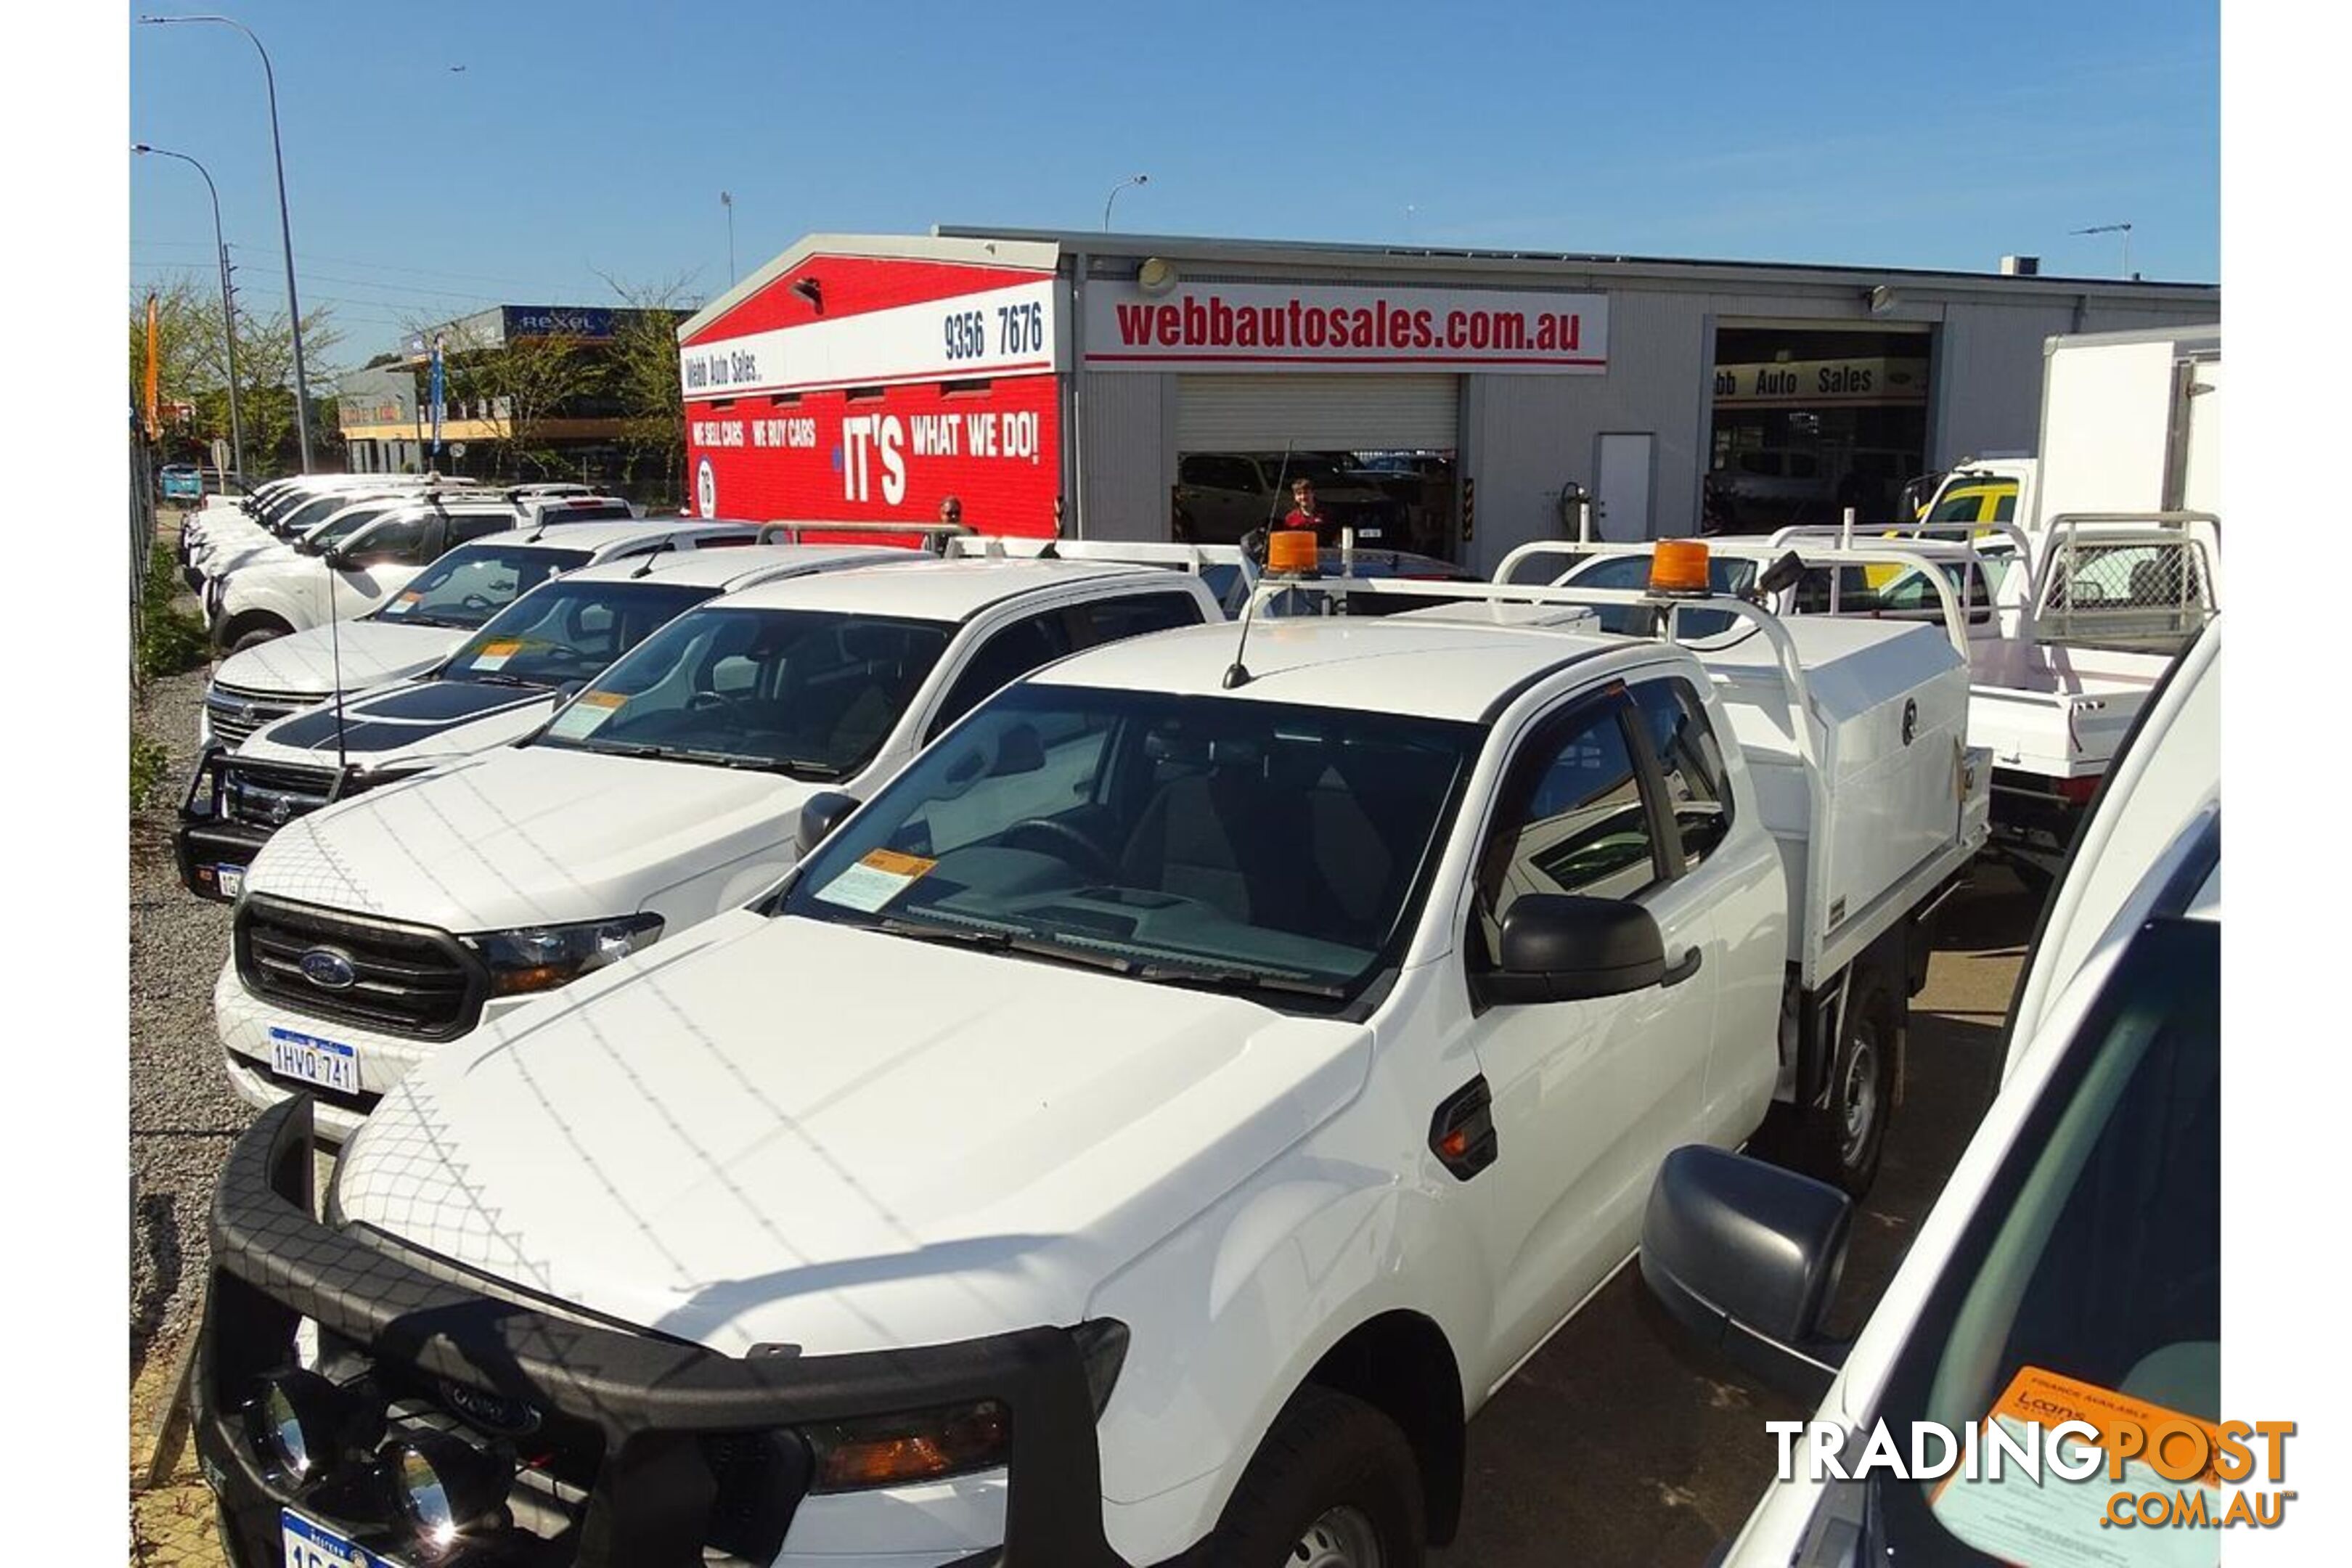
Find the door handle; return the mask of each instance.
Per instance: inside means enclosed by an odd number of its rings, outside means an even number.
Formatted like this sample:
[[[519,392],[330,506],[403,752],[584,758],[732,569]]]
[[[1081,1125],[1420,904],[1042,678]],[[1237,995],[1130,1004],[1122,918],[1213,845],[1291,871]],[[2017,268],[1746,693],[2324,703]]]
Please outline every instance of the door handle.
[[[1690,978],[1699,971],[1703,961],[1703,951],[1695,944],[1688,949],[1680,961],[1664,971],[1660,977],[1659,984],[1662,988],[1674,986]]]

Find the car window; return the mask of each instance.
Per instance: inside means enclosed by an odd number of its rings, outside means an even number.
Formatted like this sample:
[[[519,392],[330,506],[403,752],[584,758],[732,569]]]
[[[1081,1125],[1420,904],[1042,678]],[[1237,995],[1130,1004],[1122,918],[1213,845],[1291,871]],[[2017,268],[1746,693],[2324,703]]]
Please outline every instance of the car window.
[[[555,688],[591,678],[677,615],[717,594],[716,587],[658,582],[585,583],[566,579],[525,595],[489,620],[440,670],[437,679]]]
[[[917,934],[1001,937],[1084,965],[1118,968],[1135,981],[1239,991],[1268,1005],[1330,1010],[1366,981],[1411,926],[1482,732],[1470,723],[1296,704],[1024,682],[1000,693],[875,796],[812,857],[780,907],[787,915],[845,923],[896,922]]]
[[[1192,595],[1177,592],[1133,595],[1091,601],[1074,607],[1070,616],[1076,626],[1078,647],[1090,647],[1154,632],[1201,624],[1204,616]]]
[[[1982,1424],[2012,1384],[2029,1372],[2210,1422],[2220,1418],[2221,1272],[2220,934],[2212,921],[2159,919],[2135,933],[1977,1205],[1900,1352],[1876,1416],[1898,1432],[1927,1420],[1958,1430]],[[1979,1551],[2033,1566],[2090,1560],[2068,1541],[2020,1552],[2022,1535],[1996,1542],[1985,1524],[2003,1512],[1997,1482],[1957,1480],[1948,1488],[1887,1479],[1882,1469],[1874,1483],[1891,1561],[1937,1563],[1982,1561]]]
[[[374,618],[404,625],[468,628],[478,627],[521,595],[557,574],[587,563],[588,552],[536,548],[517,543],[476,542],[445,553],[375,613]]]
[[[417,512],[383,519],[354,532],[343,546],[346,556],[356,565],[420,564],[437,520],[429,513]]]
[[[1055,609],[1024,617],[997,630],[975,651],[949,690],[929,726],[929,734],[935,737],[989,696],[1019,677],[1072,650],[1071,635],[1061,610]]]
[[[1701,864],[1723,840],[1732,826],[1732,803],[1720,745],[1695,689],[1679,677],[1642,682],[1632,689],[1632,695],[1664,782],[1667,809],[1674,820],[1686,871]]]
[[[488,513],[454,512],[446,514],[448,542],[451,545],[465,543],[497,533],[513,531],[516,525],[515,515],[510,511],[502,510]]]
[[[816,611],[709,606],[691,610],[660,629],[598,677],[591,688],[556,714],[536,744],[670,758],[711,765],[756,767],[816,782],[848,777],[873,760],[930,673],[954,628],[945,623]]]
[[[1512,902],[1527,893],[1570,893],[1605,898],[1629,898],[1658,879],[1664,870],[1624,727],[1622,700],[1611,700],[1585,706],[1537,730],[1514,763],[1508,790],[1480,859],[1477,903],[1490,956]]]

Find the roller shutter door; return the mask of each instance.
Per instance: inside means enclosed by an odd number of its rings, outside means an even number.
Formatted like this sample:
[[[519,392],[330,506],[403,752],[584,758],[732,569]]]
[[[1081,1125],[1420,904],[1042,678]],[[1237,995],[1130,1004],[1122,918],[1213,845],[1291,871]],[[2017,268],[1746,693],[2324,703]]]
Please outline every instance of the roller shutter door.
[[[1265,452],[1284,450],[1454,450],[1458,440],[1459,377],[1452,374],[1285,374],[1181,375],[1179,381],[1178,447],[1180,452]]]

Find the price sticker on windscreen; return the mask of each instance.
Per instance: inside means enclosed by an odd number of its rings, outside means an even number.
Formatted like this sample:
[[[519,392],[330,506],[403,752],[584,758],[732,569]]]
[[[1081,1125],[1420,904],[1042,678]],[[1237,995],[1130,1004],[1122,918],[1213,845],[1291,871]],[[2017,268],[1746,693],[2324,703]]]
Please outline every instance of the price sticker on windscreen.
[[[559,712],[550,723],[549,733],[557,737],[576,739],[591,734],[609,720],[628,700],[624,694],[601,691],[591,691],[583,694]]]
[[[384,606],[383,614],[392,616],[404,616],[413,610],[422,597],[421,592],[410,591],[399,595]]]
[[[873,850],[815,892],[818,899],[865,912],[879,911],[937,864],[936,860],[884,849]]]
[[[2173,1425],[2198,1429],[2209,1454],[2221,1436],[2216,1426],[2109,1389],[2028,1365],[2020,1370],[1980,1426],[1980,1447],[1990,1450],[1997,1430],[2019,1454],[2036,1447],[2033,1435],[2074,1420],[2096,1430],[2094,1447],[2118,1459],[2120,1481],[2109,1481],[2105,1464],[2076,1481],[2018,1466],[1984,1464],[1974,1475],[1963,1464],[1929,1491],[1930,1509],[1942,1525],[1968,1544],[2003,1562],[2032,1568],[2210,1568],[2219,1558],[2218,1531],[2112,1526],[2113,1498],[2119,1493],[2128,1499],[2160,1490],[2183,1500],[2204,1490],[2216,1521],[2223,1515],[2214,1478],[2207,1473],[2177,1480],[2161,1474],[2145,1458],[2125,1459],[2132,1447],[2117,1444],[2120,1427],[2161,1434]]]
[[[489,642],[482,646],[473,661],[473,668],[483,671],[495,671],[503,667],[523,646],[520,639],[502,639]]]

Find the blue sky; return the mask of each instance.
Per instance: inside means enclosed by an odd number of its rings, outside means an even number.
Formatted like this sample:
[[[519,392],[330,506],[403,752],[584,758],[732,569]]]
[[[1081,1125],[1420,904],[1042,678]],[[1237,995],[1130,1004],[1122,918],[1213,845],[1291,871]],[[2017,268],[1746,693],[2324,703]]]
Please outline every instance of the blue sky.
[[[2130,220],[2133,268],[2152,279],[2212,280],[2219,272],[2219,19],[2214,4],[2138,4],[1485,5],[1193,4],[1182,7],[742,5],[723,7],[420,0],[389,13],[318,0],[230,0],[275,58],[303,301],[333,307],[349,364],[394,342],[402,321],[504,301],[588,302],[610,297],[600,272],[639,282],[681,277],[701,296],[729,280],[724,189],[734,195],[736,262],[746,272],[809,231],[924,232],[934,222],[1094,228],[1112,184],[1140,170],[1150,183],[1118,197],[1121,230],[1989,269],[2005,251],[2041,254],[2046,271],[2115,276],[2121,241],[2068,230]],[[195,155],[213,170],[242,287],[261,301],[283,301],[260,65],[235,31],[194,25],[131,29],[129,137]],[[129,172],[132,285],[210,259],[210,220],[201,181],[184,165],[145,158]]]

